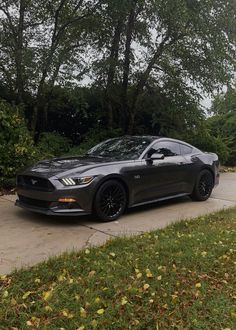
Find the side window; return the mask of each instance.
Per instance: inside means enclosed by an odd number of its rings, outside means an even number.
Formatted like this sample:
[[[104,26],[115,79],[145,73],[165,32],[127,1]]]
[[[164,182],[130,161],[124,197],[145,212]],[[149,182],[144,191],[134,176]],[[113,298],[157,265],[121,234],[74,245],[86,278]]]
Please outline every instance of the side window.
[[[192,152],[192,148],[191,147],[186,145],[180,144],[181,154],[184,155],[191,154]]]
[[[164,142],[158,142],[152,146],[152,148],[148,151],[147,156],[149,157],[154,153],[160,153],[164,155],[166,157],[175,156],[180,155],[180,146],[178,143],[166,141],[162,141]]]

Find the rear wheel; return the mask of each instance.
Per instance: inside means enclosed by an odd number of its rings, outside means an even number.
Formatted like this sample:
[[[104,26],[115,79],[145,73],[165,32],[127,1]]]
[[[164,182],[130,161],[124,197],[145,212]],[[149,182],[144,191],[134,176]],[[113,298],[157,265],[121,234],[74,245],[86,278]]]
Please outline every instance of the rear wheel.
[[[97,216],[104,222],[116,220],[118,218],[122,215],[126,207],[127,201],[127,197],[125,189],[123,185],[119,182],[115,180],[109,180],[104,183],[98,190],[95,198],[94,205],[94,210]]]
[[[204,201],[208,199],[210,196],[212,192],[214,186],[214,182],[212,173],[211,172],[207,170],[202,170],[204,171],[201,171],[198,177],[192,194],[191,193],[191,198],[194,200],[200,201]]]

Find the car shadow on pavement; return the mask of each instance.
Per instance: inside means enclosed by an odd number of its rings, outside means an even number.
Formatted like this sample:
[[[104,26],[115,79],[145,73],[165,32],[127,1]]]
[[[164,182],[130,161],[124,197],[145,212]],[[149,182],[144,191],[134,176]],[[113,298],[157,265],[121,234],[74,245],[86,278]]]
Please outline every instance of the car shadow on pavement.
[[[15,211],[18,218],[24,221],[28,221],[36,224],[40,224],[50,226],[55,226],[55,225],[63,227],[85,225],[90,225],[93,223],[100,223],[101,221],[94,215],[68,216],[69,217],[63,216],[49,216],[21,209],[18,209]],[[145,212],[151,211],[155,209],[157,211],[164,208],[172,207],[181,203],[188,203],[192,200],[188,197],[181,197],[169,200],[147,204],[139,206],[134,207],[127,210],[123,216],[118,220],[121,221],[123,217],[128,217],[135,214],[139,214]]]

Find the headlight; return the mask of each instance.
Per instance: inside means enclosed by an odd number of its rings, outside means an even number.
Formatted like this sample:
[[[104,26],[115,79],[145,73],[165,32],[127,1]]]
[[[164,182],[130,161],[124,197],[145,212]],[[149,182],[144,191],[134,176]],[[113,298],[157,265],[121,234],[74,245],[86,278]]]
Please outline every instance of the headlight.
[[[60,179],[60,182],[65,186],[72,186],[88,184],[92,182],[94,178],[95,177],[89,176],[84,176],[86,177],[74,178],[66,178]]]

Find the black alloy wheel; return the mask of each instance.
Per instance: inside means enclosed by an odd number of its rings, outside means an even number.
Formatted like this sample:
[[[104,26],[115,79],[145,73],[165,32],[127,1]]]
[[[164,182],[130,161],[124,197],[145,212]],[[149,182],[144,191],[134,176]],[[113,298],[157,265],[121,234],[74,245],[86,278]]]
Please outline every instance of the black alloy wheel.
[[[200,172],[200,173],[194,188],[193,192],[191,196],[194,200],[200,201],[204,201],[208,199],[210,196],[212,192],[214,186],[214,182],[212,173],[207,170],[204,170]]]
[[[104,222],[116,220],[118,218],[122,215],[126,207],[127,201],[127,197],[125,189],[123,185],[119,182],[115,180],[109,180],[104,183],[98,190],[95,198],[94,205],[94,209],[97,216]]]

